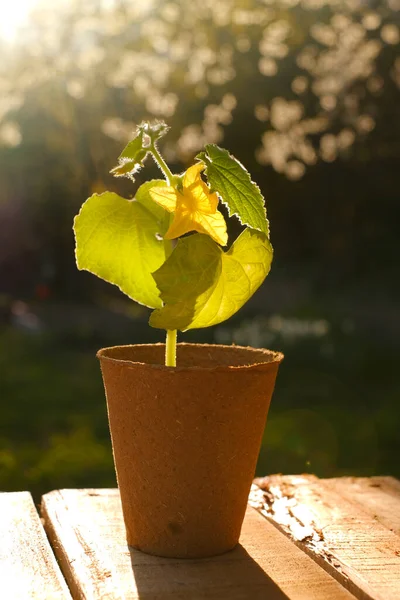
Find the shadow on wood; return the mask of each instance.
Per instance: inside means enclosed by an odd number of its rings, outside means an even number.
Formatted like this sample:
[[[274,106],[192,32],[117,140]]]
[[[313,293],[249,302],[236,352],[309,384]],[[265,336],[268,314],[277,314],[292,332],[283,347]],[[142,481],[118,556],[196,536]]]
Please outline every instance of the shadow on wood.
[[[133,548],[129,548],[133,573],[137,590],[138,598],[145,600],[156,598],[178,598],[180,590],[185,598],[219,599],[223,597],[260,599],[277,600],[289,600],[289,598],[278,586],[262,569],[240,544],[233,550],[218,557],[198,559],[183,559],[164,558],[145,554]]]
[[[107,490],[56,490],[42,497],[42,514],[47,532],[74,599],[79,600],[98,600],[109,598],[115,600],[254,600],[262,599],[275,600],[355,600],[352,595],[273,525],[252,508],[248,506],[240,538],[241,546],[223,555],[206,559],[172,559],[151,556],[127,547],[119,493],[117,489]]]

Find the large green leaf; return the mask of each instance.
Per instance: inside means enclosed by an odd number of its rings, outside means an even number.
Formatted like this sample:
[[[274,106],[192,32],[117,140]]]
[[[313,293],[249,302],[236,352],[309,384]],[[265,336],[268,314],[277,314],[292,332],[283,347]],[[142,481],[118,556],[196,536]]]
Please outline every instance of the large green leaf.
[[[168,229],[169,224],[170,214],[161,206],[152,199],[148,191],[155,187],[164,187],[167,185],[165,180],[158,179],[145,182],[139,187],[135,194],[135,200],[142,204],[147,210],[149,210],[162,225],[163,233]]]
[[[154,187],[165,187],[166,183],[165,180],[152,180],[146,182],[139,187],[135,195],[135,200],[144,206],[149,211],[153,214],[158,224],[158,231],[159,235],[164,235],[168,229],[172,218],[171,214],[168,212],[151,198],[149,191]],[[166,257],[168,257],[172,251],[173,246],[173,242],[166,244],[165,243]]]
[[[111,192],[91,196],[83,205],[74,222],[74,228],[76,243],[76,258],[78,269],[86,270],[111,283],[116,285],[127,295],[134,300],[152,308],[157,308],[163,306],[152,273],[160,267],[173,248],[170,241],[161,239],[168,226],[161,214],[150,209],[148,196],[149,182],[146,189],[139,188],[140,201],[127,200]]]
[[[228,208],[229,216],[236,215],[241,223],[269,235],[269,229],[263,197],[258,186],[252,181],[248,172],[239,161],[230,155],[228,151],[213,144],[208,144],[205,151],[196,156],[205,163],[207,179],[213,191],[217,191]]]
[[[262,283],[269,272],[273,253],[270,243],[266,235],[253,229],[245,229],[226,253],[209,237],[201,234],[195,234],[180,240],[169,258],[153,275],[161,294],[164,306],[154,311],[150,317],[150,325],[157,328],[186,330],[206,327],[220,323],[235,314],[249,299]]]

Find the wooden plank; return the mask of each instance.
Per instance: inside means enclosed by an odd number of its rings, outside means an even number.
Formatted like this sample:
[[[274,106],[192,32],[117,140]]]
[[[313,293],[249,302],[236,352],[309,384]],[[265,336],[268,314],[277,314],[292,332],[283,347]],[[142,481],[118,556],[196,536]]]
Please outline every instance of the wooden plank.
[[[16,492],[14,493],[0,493],[0,597],[9,600],[63,600],[72,599],[49,544],[31,496],[29,492]]]
[[[353,596],[272,525],[249,506],[239,546],[234,550],[221,556],[209,559],[170,559],[151,556],[127,547],[118,490],[62,490],[46,494],[42,500],[42,513],[47,531],[75,599],[161,600],[165,599],[184,600],[262,600],[354,600]]]
[[[364,508],[360,494],[356,501],[351,496],[351,487],[344,493],[345,482],[340,486],[327,480],[319,480],[312,475],[292,476],[275,475],[256,480],[250,498],[250,503],[273,522],[295,542],[356,596],[361,599],[384,600],[398,600],[400,596],[400,538],[381,521],[390,519],[390,513],[394,506],[395,500],[390,509],[380,511],[380,519],[371,514],[371,499]]]
[[[391,477],[373,477],[367,478],[343,477],[339,478],[325,479],[321,481],[326,488],[334,490],[347,500],[362,507],[369,514],[380,523],[396,534],[400,536],[400,482]]]

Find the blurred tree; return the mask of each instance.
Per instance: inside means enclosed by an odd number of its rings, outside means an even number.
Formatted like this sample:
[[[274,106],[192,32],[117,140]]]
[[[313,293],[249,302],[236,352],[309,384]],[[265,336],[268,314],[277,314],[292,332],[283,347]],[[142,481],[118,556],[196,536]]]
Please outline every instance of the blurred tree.
[[[328,0],[203,1],[201,12],[196,3],[156,0],[141,2],[93,0],[84,3],[72,1],[38,8],[13,46],[0,41],[3,59],[0,68],[0,200],[4,222],[26,232],[11,249],[7,226],[0,235],[0,269],[3,288],[31,291],[33,281],[51,279],[52,288],[72,297],[83,290],[77,280],[72,258],[71,220],[83,200],[90,192],[113,188],[130,195],[134,190],[126,183],[113,181],[108,173],[123,143],[129,139],[135,124],[148,117],[165,118],[172,128],[163,151],[177,169],[187,165],[205,142],[224,143],[247,164],[267,193],[277,254],[286,263],[308,262],[317,258],[321,282],[329,285],[339,277],[354,277],[360,270],[387,267],[386,256],[393,250],[397,163],[400,150],[398,89],[400,85],[398,0],[368,7],[361,2],[332,3]],[[13,267],[29,260],[29,270]],[[375,208],[379,196],[380,215]]]

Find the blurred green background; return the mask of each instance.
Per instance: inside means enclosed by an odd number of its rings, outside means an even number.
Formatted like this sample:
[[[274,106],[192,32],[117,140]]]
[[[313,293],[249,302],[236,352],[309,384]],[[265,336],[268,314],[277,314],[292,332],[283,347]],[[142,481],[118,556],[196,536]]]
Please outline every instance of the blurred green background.
[[[88,195],[108,188],[130,198],[136,190],[132,182],[113,179],[108,173],[137,123],[146,118],[164,118],[172,128],[160,147],[175,172],[185,170],[205,143],[213,142],[227,148],[244,163],[265,194],[275,256],[272,271],[261,289],[233,319],[214,328],[179,335],[182,341],[236,343],[282,350],[286,356],[280,370],[256,474],[312,472],[320,476],[390,474],[400,477],[400,384],[395,375],[400,356],[399,278],[400,64],[400,1],[373,2],[313,0],[202,0],[201,11],[197,3],[172,1],[64,0],[55,5],[37,0],[17,0],[0,8],[0,464],[0,490],[30,489],[37,496],[53,488],[115,485],[102,382],[95,352],[104,345],[162,341],[163,333],[147,326],[148,310],[129,301],[117,289],[75,268],[72,219]],[[159,174],[150,162],[137,178],[137,185]],[[238,231],[238,223],[229,223],[232,238]]]

